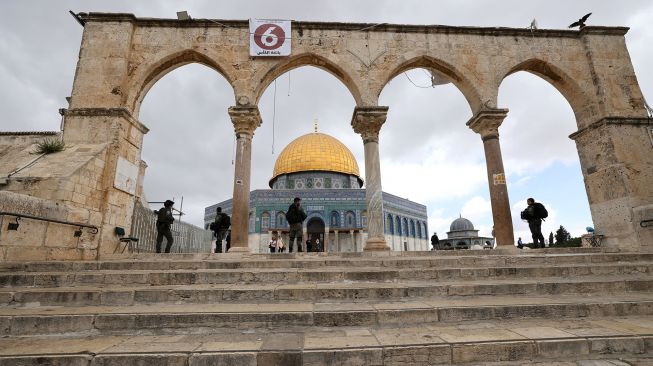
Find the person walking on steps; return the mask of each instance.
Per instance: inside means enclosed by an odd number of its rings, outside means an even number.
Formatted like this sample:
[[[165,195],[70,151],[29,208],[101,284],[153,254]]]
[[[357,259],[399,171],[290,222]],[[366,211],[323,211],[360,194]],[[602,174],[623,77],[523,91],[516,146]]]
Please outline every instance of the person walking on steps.
[[[544,238],[541,231],[542,221],[549,215],[543,204],[537,202],[532,198],[527,198],[527,208],[521,212],[521,217],[523,220],[527,220],[533,239],[533,244],[532,248],[545,248]]]
[[[173,243],[173,239],[171,231],[171,226],[174,220],[172,212],[172,207],[174,204],[174,202],[170,200],[166,200],[163,207],[157,211],[155,211],[157,214],[156,228],[157,230],[156,249],[156,253],[161,253],[161,245],[165,236],[167,242],[166,244],[165,253],[169,253]]]
[[[225,238],[228,230],[230,226],[230,217],[225,213],[223,213],[221,207],[217,207],[216,212],[216,216],[214,222],[210,224],[210,229],[213,231],[216,238],[216,248],[215,253],[222,253],[222,242]]]
[[[289,253],[293,253],[293,247],[295,244],[295,240],[297,243],[297,252],[302,252],[303,230],[303,222],[307,217],[306,213],[300,204],[301,199],[299,197],[295,197],[292,204],[290,205],[286,214],[286,218],[289,225],[289,238],[288,249]]]

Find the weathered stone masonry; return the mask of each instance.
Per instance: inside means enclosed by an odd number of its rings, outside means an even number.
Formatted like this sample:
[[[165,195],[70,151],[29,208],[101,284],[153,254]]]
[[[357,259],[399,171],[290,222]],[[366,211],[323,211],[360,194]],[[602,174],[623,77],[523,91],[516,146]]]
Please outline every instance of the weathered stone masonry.
[[[249,123],[245,134],[240,116],[246,112],[252,116],[258,115],[257,103],[267,86],[277,77],[293,68],[310,65],[322,68],[341,80],[353,95],[357,105],[352,126],[362,135],[366,148],[366,174],[379,180],[368,179],[367,194],[370,235],[369,249],[388,249],[376,220],[382,220],[382,205],[374,204],[381,187],[377,142],[354,122],[366,110],[375,110],[379,122],[385,119],[385,109],[378,105],[378,96],[388,81],[405,70],[418,67],[434,69],[448,77],[462,91],[474,114],[469,126],[482,137],[486,152],[489,179],[502,170],[499,134],[502,118],[486,118],[509,112],[497,106],[498,88],[505,77],[517,71],[531,72],[550,82],[567,99],[575,114],[578,131],[571,136],[577,145],[592,215],[598,233],[606,235],[606,244],[631,249],[653,244],[653,230],[640,226],[640,221],[653,217],[653,150],[646,130],[652,123],[646,117],[643,99],[625,43],[627,28],[587,26],[580,31],[465,27],[293,22],[292,55],[284,58],[251,58],[248,52],[248,21],[222,21],[151,19],[137,18],[130,14],[82,14],[85,26],[69,109],[65,116],[64,138],[68,143],[87,141],[109,145],[100,186],[104,197],[96,208],[102,214],[96,223],[102,226],[99,252],[111,252],[116,243],[111,230],[117,225],[129,227],[135,197],[113,188],[111,184],[116,173],[116,161],[119,157],[140,165],[142,137],[148,130],[138,120],[140,104],[152,85],[169,71],[188,63],[200,63],[217,70],[234,88],[234,104],[231,114],[236,133],[245,148],[235,168],[240,184],[234,182],[235,201],[246,200],[243,192],[249,192],[249,172],[251,163],[247,151],[260,120]],[[499,245],[512,245],[513,236],[506,185],[499,187],[490,179],[493,217]],[[234,248],[245,248],[247,244],[247,206],[234,201]]]

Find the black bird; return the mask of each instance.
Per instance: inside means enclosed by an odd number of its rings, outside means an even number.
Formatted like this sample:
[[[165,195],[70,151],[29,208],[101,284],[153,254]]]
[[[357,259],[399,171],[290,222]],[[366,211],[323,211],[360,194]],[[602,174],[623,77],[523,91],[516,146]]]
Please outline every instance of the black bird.
[[[589,13],[585,15],[577,21],[568,26],[570,27],[569,28],[579,27],[579,29],[581,29],[586,26],[585,22],[589,17],[592,13]]]

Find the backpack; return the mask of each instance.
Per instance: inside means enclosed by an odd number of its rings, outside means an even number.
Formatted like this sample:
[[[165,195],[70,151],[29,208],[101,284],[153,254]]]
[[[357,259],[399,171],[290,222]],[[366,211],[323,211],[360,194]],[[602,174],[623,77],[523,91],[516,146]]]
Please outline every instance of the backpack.
[[[289,224],[293,224],[298,222],[299,221],[297,216],[298,216],[296,207],[294,205],[291,205],[286,213],[286,219]]]
[[[541,219],[547,218],[548,216],[548,212],[544,206],[544,205],[538,202],[539,203],[535,203],[535,212],[537,217]]]
[[[230,226],[230,219],[229,215],[225,214],[223,214],[221,219],[220,222],[220,228],[224,229],[228,229]]]

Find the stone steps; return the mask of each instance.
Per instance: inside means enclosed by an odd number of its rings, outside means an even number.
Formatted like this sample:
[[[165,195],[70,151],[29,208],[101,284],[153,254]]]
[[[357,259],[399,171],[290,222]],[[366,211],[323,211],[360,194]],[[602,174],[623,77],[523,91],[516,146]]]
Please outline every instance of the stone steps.
[[[386,256],[380,255],[362,255],[368,253],[349,253],[360,255],[350,258],[337,254],[321,254],[313,253],[262,255],[216,254],[195,255],[198,259],[182,254],[160,254],[146,256],[142,255],[135,259],[108,260],[83,262],[8,262],[0,263],[0,273],[35,272],[84,272],[102,270],[145,270],[154,271],[220,269],[294,269],[309,268],[313,269],[338,268],[393,268],[397,269],[438,268],[480,268],[551,265],[558,266],[565,264],[593,264],[610,263],[653,262],[653,253],[613,253],[593,252],[550,254],[533,250],[524,253],[510,254],[497,254],[492,251],[463,255],[446,255],[441,252],[403,252],[411,255]],[[453,254],[462,254],[460,250]]]
[[[0,335],[22,336],[29,335],[55,335],[60,333],[86,335],[113,334],[139,335],[212,333],[219,329],[269,329],[279,331],[290,328],[368,326],[401,326],[500,319],[537,319],[618,316],[640,316],[653,315],[653,293],[608,296],[545,296],[537,297],[493,296],[477,297],[472,300],[464,298],[431,298],[420,301],[340,303],[280,303],[276,302],[231,304],[173,305],[96,306],[76,307],[34,307],[0,308]]]
[[[590,250],[526,250],[515,253],[506,250],[451,252],[247,255],[220,254],[184,255],[135,255],[110,257],[96,262],[50,262],[0,263],[0,365],[73,365],[96,366],[123,365],[344,365],[533,364],[598,365],[605,360],[646,364],[653,359],[653,253],[614,252],[598,248]]]
[[[285,284],[273,284],[267,283],[253,284],[167,285],[156,286],[140,285],[121,285],[64,287],[50,288],[32,288],[20,287],[0,289],[0,305],[24,306],[29,305],[51,306],[56,305],[78,306],[97,305],[123,305],[169,303],[180,303],[197,304],[223,302],[280,301],[294,302],[336,300],[345,302],[375,300],[386,300],[440,296],[517,295],[582,294],[594,294],[644,292],[653,290],[653,277],[644,275],[623,275],[619,276],[595,276],[591,278],[561,279],[554,277],[534,279],[505,279],[454,281],[352,282]]]
[[[221,365],[418,365],[476,365],[494,362],[498,364],[589,365],[621,365],[622,360],[627,360],[629,365],[646,364],[653,358],[653,323],[650,317],[627,316],[574,319],[534,320],[496,320],[455,324],[425,324],[413,327],[357,327],[293,329],[276,332],[266,330],[226,331],[210,335],[124,335],[37,337],[22,337],[0,338],[0,365],[71,365],[75,366],[150,365],[196,366]]]
[[[0,288],[25,287],[63,287],[97,285],[134,284],[157,285],[256,283],[314,283],[345,281],[368,281],[383,282],[407,280],[457,280],[464,281],[482,278],[495,279],[522,278],[536,278],[562,276],[575,278],[585,276],[608,275],[653,275],[653,263],[639,261],[626,263],[572,264],[565,264],[553,266],[541,265],[524,265],[500,266],[485,268],[466,267],[432,268],[340,267],[314,268],[212,269],[143,270],[139,269],[107,270],[103,269],[72,272],[26,272],[0,273]]]

